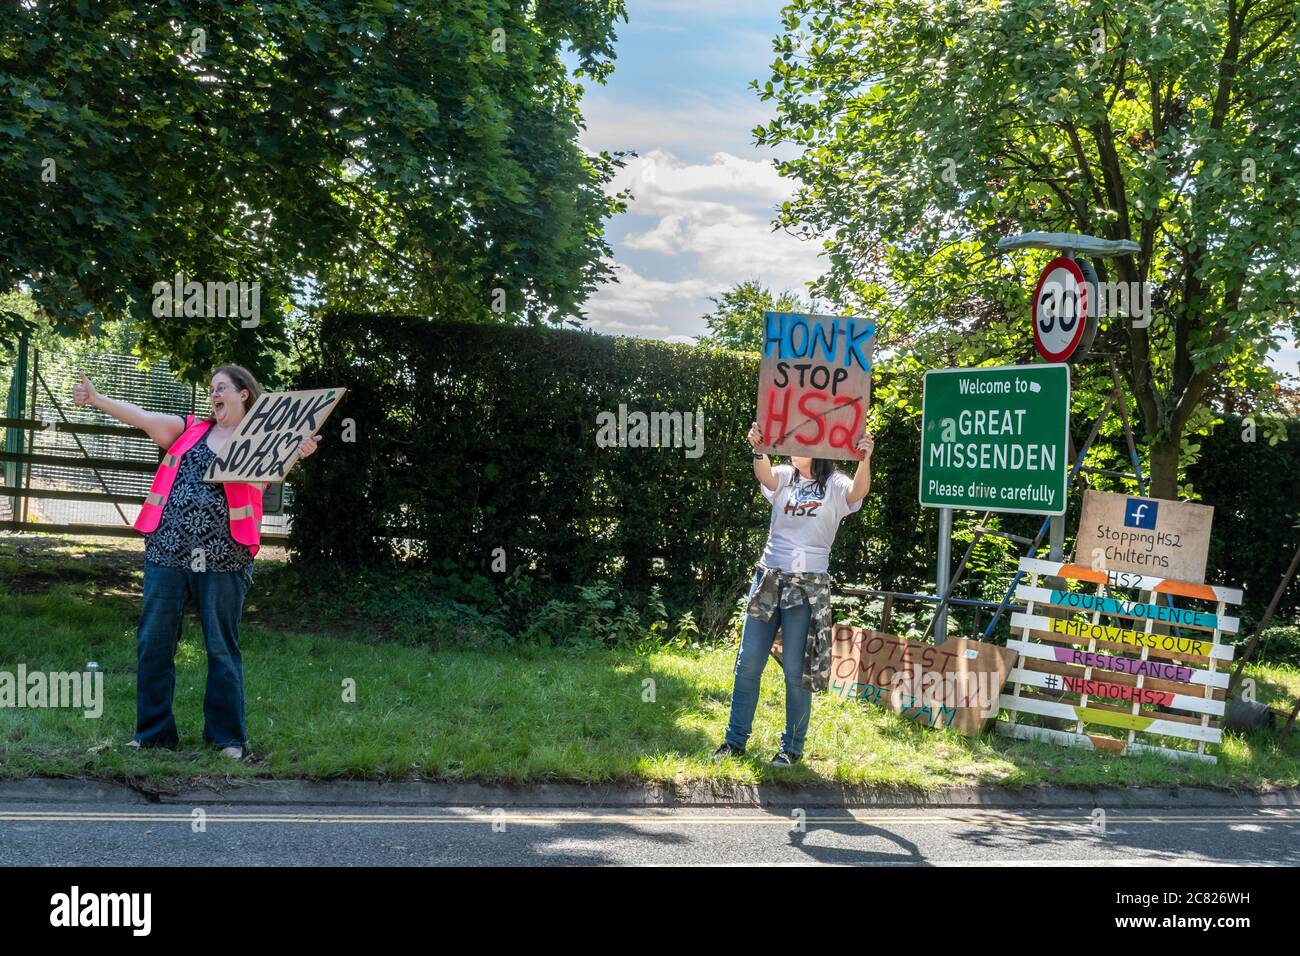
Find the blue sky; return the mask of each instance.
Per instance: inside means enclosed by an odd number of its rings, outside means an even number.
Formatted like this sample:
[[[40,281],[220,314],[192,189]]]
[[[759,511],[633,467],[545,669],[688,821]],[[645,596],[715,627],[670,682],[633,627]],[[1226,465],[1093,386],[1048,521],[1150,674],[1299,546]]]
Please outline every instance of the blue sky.
[[[702,316],[712,308],[708,298],[753,277],[771,288],[800,290],[822,271],[819,246],[770,229],[776,205],[792,194],[792,186],[772,169],[773,152],[753,146],[752,128],[771,117],[771,108],[747,88],[752,79],[768,80],[772,39],[779,31],[782,0],[628,0],[629,22],[620,26],[615,71],[605,87],[589,83],[582,105],[588,128],[582,140],[587,149],[636,150],[614,187],[631,187],[635,196],[627,212],[611,221],[607,231],[620,281],[601,288],[588,304],[589,325],[596,331],[686,342],[705,331]],[[1295,374],[1300,354],[1294,342],[1274,357],[1279,368]]]

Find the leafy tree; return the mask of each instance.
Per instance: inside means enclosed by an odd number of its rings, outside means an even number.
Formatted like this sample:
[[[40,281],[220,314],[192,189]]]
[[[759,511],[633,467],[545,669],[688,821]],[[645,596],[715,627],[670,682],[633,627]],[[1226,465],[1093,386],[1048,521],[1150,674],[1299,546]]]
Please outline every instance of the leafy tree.
[[[998,257],[995,240],[1023,230],[1072,231],[1138,242],[1140,253],[1096,262],[1101,279],[1154,284],[1152,323],[1120,316],[1104,323],[1095,348],[1118,353],[1151,456],[1152,493],[1175,496],[1185,432],[1204,424],[1209,399],[1231,390],[1269,393],[1273,378],[1262,361],[1283,331],[1300,325],[1300,43],[1295,0],[1001,0],[795,0],[785,8],[771,77],[758,91],[778,108],[775,120],[755,130],[760,144],[795,146],[800,154],[779,167],[802,185],[780,212],[778,224],[824,241],[831,266],[813,293],[878,312],[885,341],[901,351],[927,338],[929,351],[976,358],[1017,352],[1028,359],[1025,289],[1046,255]]]
[[[608,273],[602,221],[622,206],[604,188],[621,162],[620,154],[586,154],[579,146],[581,77],[603,82],[612,68],[615,21],[626,17],[622,0],[348,0],[213,3],[208,0],[103,0],[94,4],[40,1],[10,5],[0,25],[0,292],[26,288],[63,333],[88,333],[103,319],[131,315],[140,327],[142,353],[170,355],[191,375],[200,375],[219,359],[236,358],[263,372],[292,303],[313,299],[333,308],[392,307],[472,318],[540,322],[581,315],[581,302]],[[240,317],[155,317],[153,285],[179,274],[200,282],[260,282],[261,324],[245,327]],[[571,77],[560,56],[566,45],[579,64]]]
[[[811,303],[805,301],[796,293],[787,290],[776,295],[754,278],[737,284],[720,297],[710,297],[716,308],[703,317],[710,332],[699,338],[701,342],[741,351],[759,352],[762,348],[764,323],[763,314],[768,311],[787,312],[809,312],[812,308]]]

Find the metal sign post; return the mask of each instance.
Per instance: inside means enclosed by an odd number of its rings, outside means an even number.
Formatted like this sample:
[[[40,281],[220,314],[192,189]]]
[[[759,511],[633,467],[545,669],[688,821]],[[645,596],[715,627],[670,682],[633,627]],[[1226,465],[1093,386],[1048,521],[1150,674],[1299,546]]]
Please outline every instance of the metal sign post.
[[[1051,516],[1049,532],[1049,560],[1058,561],[1064,560],[1065,519],[1064,515]]]
[[[940,508],[939,514],[937,568],[936,573],[936,594],[943,598],[949,598],[951,562],[951,541],[953,525],[953,508]],[[943,643],[947,637],[947,601],[942,601],[939,606],[934,622],[934,644]]]

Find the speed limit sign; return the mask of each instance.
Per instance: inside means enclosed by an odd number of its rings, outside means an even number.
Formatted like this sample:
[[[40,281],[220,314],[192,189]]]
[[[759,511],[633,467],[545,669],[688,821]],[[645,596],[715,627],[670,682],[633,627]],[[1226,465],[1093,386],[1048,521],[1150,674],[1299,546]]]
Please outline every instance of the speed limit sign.
[[[1097,279],[1096,274],[1087,263],[1063,256],[1051,260],[1041,273],[1033,294],[1031,308],[1034,336],[1037,351],[1048,363],[1064,362],[1072,356],[1083,341],[1087,327],[1091,324],[1095,330]]]

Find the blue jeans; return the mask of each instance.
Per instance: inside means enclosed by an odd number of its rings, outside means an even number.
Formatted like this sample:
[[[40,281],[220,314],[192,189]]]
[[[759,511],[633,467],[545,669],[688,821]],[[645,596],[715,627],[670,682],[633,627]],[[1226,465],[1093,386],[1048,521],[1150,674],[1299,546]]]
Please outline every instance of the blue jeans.
[[[786,688],[786,728],[781,740],[781,748],[791,754],[802,754],[811,713],[812,693],[801,686],[804,653],[811,620],[811,607],[806,600],[797,607],[786,609],[778,607],[770,621],[762,621],[746,615],[735,667],[735,676],[730,718],[724,740],[737,748],[744,748],[750,735],[758,699],[761,677],[771,651],[778,626],[782,631],[782,656]],[[756,573],[750,592],[751,597],[757,588],[761,575]]]
[[[175,681],[175,655],[181,632],[183,612],[187,595],[196,602],[207,649],[208,668],[204,702],[204,741],[221,748],[232,746],[247,747],[242,659],[238,643],[238,631],[244,601],[252,580],[251,566],[241,572],[195,572],[186,567],[166,567],[146,560],[144,571],[143,607],[137,634],[137,727],[135,738],[142,746],[176,747],[180,741],[172,710]]]

